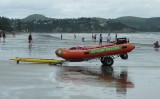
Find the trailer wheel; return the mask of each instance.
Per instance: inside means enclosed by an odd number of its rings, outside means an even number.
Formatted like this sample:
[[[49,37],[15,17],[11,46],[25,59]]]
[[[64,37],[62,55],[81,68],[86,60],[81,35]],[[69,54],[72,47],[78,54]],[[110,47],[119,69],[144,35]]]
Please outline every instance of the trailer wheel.
[[[122,54],[120,54],[120,57],[123,59],[128,59],[128,54],[126,53]]]
[[[105,57],[102,62],[102,59],[101,61],[104,66],[112,66],[114,62],[113,58],[109,57]]]

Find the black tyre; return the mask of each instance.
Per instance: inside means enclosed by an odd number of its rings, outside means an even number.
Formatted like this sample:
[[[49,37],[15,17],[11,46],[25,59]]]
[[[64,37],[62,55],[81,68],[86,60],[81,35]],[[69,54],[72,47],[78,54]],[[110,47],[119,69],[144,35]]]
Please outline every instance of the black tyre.
[[[124,54],[120,54],[120,57],[123,59],[128,59],[128,54],[126,53]]]
[[[114,62],[114,60],[110,57],[105,57],[102,62],[103,65],[106,66],[112,66]]]

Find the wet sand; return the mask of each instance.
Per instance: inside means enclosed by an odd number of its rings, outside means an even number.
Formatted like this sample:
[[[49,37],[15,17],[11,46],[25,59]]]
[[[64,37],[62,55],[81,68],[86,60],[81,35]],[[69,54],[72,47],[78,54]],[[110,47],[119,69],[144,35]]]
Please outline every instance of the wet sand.
[[[135,67],[129,66],[130,67],[122,66],[112,66],[112,67],[93,65],[94,66],[89,66],[91,63],[86,64],[86,66],[60,66],[44,64],[30,63],[23,63],[17,64],[13,61],[1,61],[0,70],[0,99],[76,99],[105,99],[150,99],[154,97],[154,99],[159,99],[160,95],[159,94],[160,88],[159,90],[160,84],[160,68],[156,66],[154,67],[145,67],[133,66]]]
[[[92,60],[85,62],[66,63],[62,66],[58,65],[59,66],[53,65],[51,66],[47,64],[27,63],[20,62],[20,64],[16,64],[16,62],[8,59],[15,57],[46,58],[50,58],[59,59],[54,53],[55,50],[60,47],[65,48],[71,47],[77,45],[88,45],[99,44],[94,42],[90,39],[86,40],[85,42],[81,42],[81,38],[84,34],[77,35],[77,40],[71,40],[72,34],[67,34],[63,40],[60,41],[59,34],[53,34],[33,34],[33,44],[31,48],[28,47],[27,39],[28,35],[26,34],[17,34],[16,37],[11,37],[13,36],[8,34],[5,42],[0,41],[0,56],[1,54],[0,63],[0,99],[153,99],[159,99],[160,95],[159,93],[160,91],[159,86],[160,88],[160,60],[160,51],[152,48],[152,42],[156,39],[160,38],[160,35],[152,33],[147,35],[143,33],[139,34],[121,34],[128,37],[136,44],[136,49],[129,54],[129,60],[123,60],[119,58],[114,59],[114,63],[112,67],[101,66],[100,60]],[[85,35],[89,38],[90,34]]]

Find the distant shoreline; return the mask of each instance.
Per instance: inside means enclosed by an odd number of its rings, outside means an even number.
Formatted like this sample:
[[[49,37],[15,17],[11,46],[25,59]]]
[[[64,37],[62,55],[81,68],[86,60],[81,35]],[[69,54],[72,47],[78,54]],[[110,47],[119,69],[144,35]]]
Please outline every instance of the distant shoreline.
[[[80,34],[78,33],[83,34],[87,34],[85,33],[90,34],[97,34],[104,33],[108,33],[115,34],[113,33],[121,34],[126,33],[124,34],[129,33],[160,33],[160,32],[95,32],[97,33],[93,32],[94,33],[80,32],[71,33],[67,32],[68,33],[64,32],[14,32],[16,34],[30,34],[28,33],[41,34],[49,33],[58,34]],[[13,32],[6,32],[8,34],[13,34]]]

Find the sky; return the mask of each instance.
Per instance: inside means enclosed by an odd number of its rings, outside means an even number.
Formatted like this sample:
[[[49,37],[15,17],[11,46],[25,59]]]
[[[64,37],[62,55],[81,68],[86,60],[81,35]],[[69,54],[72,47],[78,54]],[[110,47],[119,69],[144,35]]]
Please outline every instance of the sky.
[[[21,19],[33,14],[41,14],[47,16],[45,17],[58,18],[71,18],[90,17],[96,17],[105,18],[109,19],[110,17],[112,19],[124,16],[133,16],[146,18],[155,17],[160,17],[160,0],[0,0],[0,16],[3,16],[9,18],[16,18]]]

